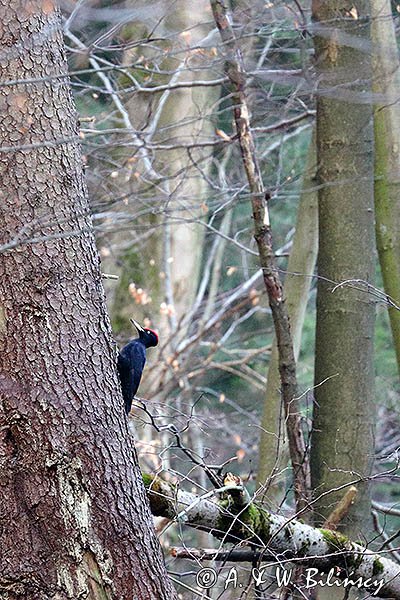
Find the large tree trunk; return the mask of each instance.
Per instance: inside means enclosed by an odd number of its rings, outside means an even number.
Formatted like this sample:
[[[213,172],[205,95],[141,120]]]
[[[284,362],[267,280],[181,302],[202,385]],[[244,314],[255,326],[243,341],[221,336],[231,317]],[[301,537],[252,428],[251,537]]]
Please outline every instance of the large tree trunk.
[[[335,282],[357,279],[372,283],[374,272],[374,238],[372,114],[368,94],[371,74],[369,50],[365,43],[369,39],[368,2],[315,1],[313,5],[316,57],[320,83],[317,104],[317,159],[319,167],[319,237],[315,385],[315,403],[311,459],[313,488],[317,496],[359,477],[370,475],[374,444],[374,376],[373,359],[374,303],[367,293],[345,285],[334,291]],[[343,524],[352,535],[367,531],[370,502],[367,483],[362,483],[356,500]],[[318,499],[315,506],[317,516],[326,517],[344,492],[338,489]]]
[[[175,598],[155,535],[123,409],[115,368],[115,353],[105,306],[98,261],[91,229],[76,128],[77,118],[65,76],[66,69],[58,18],[51,1],[0,0],[0,38],[3,80],[45,77],[57,79],[1,87],[0,161],[1,191],[0,219],[1,223],[0,244],[6,244],[20,235],[21,245],[0,255],[0,458],[1,462],[0,535],[0,595],[12,599],[136,599]],[[43,241],[28,242],[30,237],[43,237]]]

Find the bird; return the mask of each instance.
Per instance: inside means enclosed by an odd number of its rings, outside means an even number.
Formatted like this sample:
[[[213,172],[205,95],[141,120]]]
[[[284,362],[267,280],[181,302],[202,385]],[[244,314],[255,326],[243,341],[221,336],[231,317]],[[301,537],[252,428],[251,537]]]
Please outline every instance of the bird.
[[[147,328],[143,328],[135,319],[129,319],[138,331],[139,337],[133,340],[121,349],[118,355],[117,365],[126,415],[130,413],[133,398],[138,390],[146,360],[146,349],[150,347],[155,347],[158,343],[158,336],[156,332]]]

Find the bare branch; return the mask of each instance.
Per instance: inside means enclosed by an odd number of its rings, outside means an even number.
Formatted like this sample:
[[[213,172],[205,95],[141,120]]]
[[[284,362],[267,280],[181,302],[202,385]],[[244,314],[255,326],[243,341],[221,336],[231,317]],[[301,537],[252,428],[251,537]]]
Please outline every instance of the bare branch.
[[[296,368],[289,318],[283,296],[282,287],[273,252],[270,217],[267,203],[270,197],[264,187],[251,131],[249,111],[245,91],[246,76],[242,62],[241,54],[236,42],[235,35],[231,24],[232,20],[223,0],[210,0],[214,17],[227,51],[225,71],[230,80],[234,115],[241,152],[250,190],[256,239],[264,282],[267,291],[274,323],[279,355],[279,367],[282,389],[282,397],[285,411],[290,453],[293,467],[295,495],[298,509],[301,510],[308,502],[311,484],[307,454],[302,429],[300,412],[296,397],[297,391]]]

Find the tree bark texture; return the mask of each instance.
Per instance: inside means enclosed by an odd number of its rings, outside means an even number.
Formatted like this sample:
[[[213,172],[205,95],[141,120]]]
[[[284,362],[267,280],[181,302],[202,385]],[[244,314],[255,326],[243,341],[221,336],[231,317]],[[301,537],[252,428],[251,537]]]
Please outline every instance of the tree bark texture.
[[[367,293],[345,285],[334,291],[335,283],[357,278],[372,284],[375,269],[374,238],[372,113],[370,92],[371,72],[369,38],[369,3],[364,1],[352,2],[335,1],[313,2],[314,37],[319,83],[317,102],[317,151],[319,188],[319,237],[315,385],[315,399],[311,462],[313,488],[317,494],[337,487],[354,478],[354,473],[364,476],[370,475],[374,448],[374,370],[373,365],[374,303]],[[343,524],[352,535],[367,530],[370,502],[367,482],[360,487],[355,502]],[[316,515],[326,518],[342,496],[339,490],[316,501]]]
[[[166,574],[126,422],[115,367],[115,351],[105,306],[99,263],[92,234],[77,131],[77,119],[68,83],[59,16],[51,0],[0,0],[0,50],[3,84],[0,89],[0,178],[0,245],[20,237],[18,246],[0,256],[0,596],[9,599],[139,599],[172,598],[176,597]],[[5,81],[45,78],[34,83],[4,85]],[[30,244],[31,237],[45,239]]]

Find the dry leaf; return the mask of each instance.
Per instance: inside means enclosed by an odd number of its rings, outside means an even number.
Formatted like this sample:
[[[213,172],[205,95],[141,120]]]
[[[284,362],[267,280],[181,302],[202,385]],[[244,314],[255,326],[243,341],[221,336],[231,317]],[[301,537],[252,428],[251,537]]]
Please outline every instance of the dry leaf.
[[[350,9],[349,14],[352,18],[357,20],[358,18],[358,12],[356,8],[354,6]]]
[[[110,248],[102,246],[99,251],[102,258],[106,258],[110,256],[111,254]]]
[[[242,462],[246,455],[246,453],[244,449],[242,448],[236,452],[236,457],[237,455],[238,462]]]
[[[224,131],[220,129],[216,129],[215,131],[218,136],[225,141],[229,142],[231,141],[231,137],[224,132]]]

